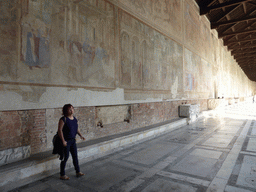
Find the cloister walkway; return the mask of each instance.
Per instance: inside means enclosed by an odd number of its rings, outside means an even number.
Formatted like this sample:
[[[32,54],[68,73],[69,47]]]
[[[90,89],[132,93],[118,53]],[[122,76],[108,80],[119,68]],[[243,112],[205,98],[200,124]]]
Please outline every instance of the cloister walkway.
[[[108,192],[106,191],[125,192],[201,192],[205,191],[210,192],[216,191],[237,192],[243,192],[256,191],[256,104],[248,103],[230,105],[223,111],[217,111],[201,118],[197,122],[180,127],[180,128],[139,144],[133,145],[114,153],[81,165],[81,171],[85,173],[85,177],[75,178],[75,172],[73,168],[68,169],[67,174],[71,179],[67,181],[61,181],[58,173],[40,180],[12,190],[12,191],[29,192],[52,192],[59,191],[64,192],[79,191],[94,192]]]

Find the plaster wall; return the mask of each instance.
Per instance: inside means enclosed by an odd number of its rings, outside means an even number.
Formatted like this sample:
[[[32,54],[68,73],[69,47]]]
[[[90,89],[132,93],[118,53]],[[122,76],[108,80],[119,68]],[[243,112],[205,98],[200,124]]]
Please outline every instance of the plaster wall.
[[[83,0],[79,1],[39,0],[2,0],[0,6],[0,110],[7,118],[2,120],[0,139],[0,150],[11,148],[31,145],[31,134],[34,127],[38,127],[35,138],[40,138],[37,146],[31,146],[31,150],[34,154],[51,148],[51,139],[57,127],[57,122],[61,114],[60,109],[66,103],[72,103],[77,109],[84,124],[82,129],[89,139],[97,138],[130,130],[171,119],[177,117],[178,112],[177,107],[182,103],[201,104],[201,110],[207,110],[207,99],[222,97],[228,98],[241,97],[248,97],[255,93],[255,83],[249,80],[218,37],[216,31],[210,29],[210,24],[206,17],[200,16],[197,4],[192,0],[147,1],[141,0]],[[98,106],[113,106],[114,114],[124,114],[117,118],[108,116],[108,111],[100,113],[100,119],[97,115]],[[119,120],[128,115],[133,120],[132,124]],[[103,130],[96,125],[101,120],[106,123]],[[2,145],[8,137],[11,138],[8,144]],[[26,139],[22,141],[22,134],[27,135]],[[41,114],[40,122],[35,116]],[[142,116],[146,121],[140,121]],[[15,120],[10,123],[10,118]],[[13,128],[15,133],[11,134]]]
[[[135,103],[179,99],[185,99],[244,96],[250,96],[254,88],[253,83],[248,79],[218,38],[215,31],[211,31],[209,21],[204,17],[199,16],[199,11],[195,2],[191,0],[147,1],[140,0],[134,1],[112,0],[114,1],[95,0],[91,1],[87,0],[77,2],[67,1],[21,1],[14,0],[1,2],[0,36],[1,40],[0,51],[0,93],[1,101],[0,110],[14,110],[52,108],[60,107],[65,103],[69,102],[77,106],[90,106]]]

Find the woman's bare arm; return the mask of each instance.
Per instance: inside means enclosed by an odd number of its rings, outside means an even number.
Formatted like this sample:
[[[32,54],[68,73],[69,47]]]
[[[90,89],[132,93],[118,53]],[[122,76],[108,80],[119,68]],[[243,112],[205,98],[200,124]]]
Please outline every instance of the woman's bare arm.
[[[77,132],[81,139],[84,140],[86,139],[82,136],[82,135],[79,129],[78,128]]]
[[[58,124],[58,134],[63,144],[63,146],[67,146],[67,143],[64,138],[63,133],[63,129],[65,122],[64,124],[63,120],[60,119],[59,123]]]

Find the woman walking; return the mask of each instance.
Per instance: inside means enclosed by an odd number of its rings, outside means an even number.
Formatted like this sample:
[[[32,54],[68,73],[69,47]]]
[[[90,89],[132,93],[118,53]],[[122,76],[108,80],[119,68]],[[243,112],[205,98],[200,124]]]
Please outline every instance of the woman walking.
[[[68,180],[70,179],[65,173],[65,169],[66,163],[69,157],[69,152],[71,153],[73,161],[73,164],[76,171],[76,176],[79,177],[84,175],[84,173],[80,172],[80,169],[78,161],[77,149],[75,137],[76,137],[77,133],[83,141],[85,139],[82,135],[78,127],[77,119],[74,116],[74,109],[72,105],[71,104],[68,104],[64,105],[62,110],[63,112],[63,117],[60,118],[58,126],[58,134],[63,144],[64,148],[64,157],[61,162],[60,167],[60,179],[64,180]]]

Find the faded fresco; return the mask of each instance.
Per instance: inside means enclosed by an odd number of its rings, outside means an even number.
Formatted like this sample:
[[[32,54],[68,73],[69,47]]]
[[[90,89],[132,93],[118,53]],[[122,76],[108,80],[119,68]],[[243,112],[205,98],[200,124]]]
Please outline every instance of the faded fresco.
[[[185,81],[184,84],[185,91],[196,91],[197,87],[197,81],[196,77],[197,73],[195,73],[199,70],[200,62],[201,62],[200,57],[196,55],[190,51],[186,49],[185,50],[185,55],[184,78]]]
[[[163,35],[120,10],[119,10],[121,42],[121,82],[123,87],[128,88],[139,88],[151,90],[171,90],[171,88],[176,87],[176,92],[182,92],[183,78],[183,73],[182,58],[183,50],[181,46]]]
[[[1,30],[1,38],[0,53],[2,58],[0,62],[0,74],[2,80],[10,80],[23,82],[36,83],[80,85],[95,87],[114,87],[115,62],[114,11],[114,6],[102,0],[94,1],[75,1],[43,0],[32,0],[16,1],[12,1],[1,1],[1,10],[0,14]]]
[[[25,0],[21,1],[13,0],[10,1],[4,0],[0,2],[0,38],[1,42],[0,47],[0,79],[1,81],[41,84],[67,85],[111,88],[115,87],[115,57],[116,49],[115,45],[114,18],[114,6],[102,0],[94,1],[83,1],[37,0]],[[27,86],[15,85],[6,85],[1,88],[2,91],[12,91],[22,96],[23,101],[38,102],[43,93],[46,91],[46,87]]]
[[[19,19],[20,12],[18,4],[18,0],[1,0],[0,3],[0,57],[0,80],[6,80],[11,81],[15,79],[16,79],[17,75],[17,57],[16,57],[18,53],[17,50],[17,36],[19,33],[17,21],[18,17]]]
[[[211,40],[210,25],[208,21],[207,22],[205,18],[201,18],[201,22],[200,35],[199,42],[201,42],[196,44],[200,47],[200,55],[204,58],[210,61],[211,57],[211,53],[214,52],[213,46],[211,44]]]
[[[19,41],[18,48],[19,46],[19,51],[17,67],[18,69],[17,73],[17,77],[20,81],[34,83],[50,83],[50,76],[51,68],[50,70],[51,62],[51,55],[50,50],[51,38],[50,40],[51,32],[52,17],[51,19],[53,3],[53,1],[48,0],[44,1],[32,1],[26,0],[28,1],[21,1],[21,12],[20,16],[19,25],[20,31],[17,37]]]
[[[210,30],[209,23],[205,17],[201,17],[195,2],[190,0],[171,0],[165,1],[147,0],[78,0],[74,1],[62,0],[0,0],[0,97],[9,102],[14,97],[17,103],[12,103],[8,109],[39,108],[43,106],[51,106],[54,102],[56,107],[60,107],[58,100],[62,101],[64,96],[59,99],[54,95],[62,95],[57,91],[60,87],[66,90],[64,95],[94,99],[95,105],[103,102],[90,94],[104,94],[116,90],[118,94],[115,100],[111,97],[103,104],[119,104],[131,100],[147,100],[156,99],[160,100],[169,99],[195,98],[198,91],[201,98],[222,97],[232,97],[242,93],[246,95],[251,87],[250,82],[240,68],[236,68],[236,63],[218,38],[216,32]],[[90,89],[96,92],[86,92]],[[243,86],[244,82],[249,85]],[[88,100],[83,102],[89,104]]]
[[[211,64],[206,61],[202,59],[197,55],[187,49],[185,49],[185,63],[184,70],[185,76],[184,74],[185,83],[184,81],[185,91],[193,92],[197,92],[199,96],[201,92],[205,97],[206,92],[208,97],[213,97],[212,86],[212,68]]]
[[[212,86],[214,94],[214,98],[221,98],[222,96],[222,77],[221,73],[222,69],[221,66],[222,56],[221,47],[219,42],[217,38],[217,37],[214,36],[214,34],[211,34],[211,41],[212,49],[210,57],[212,62],[212,84],[213,82]]]
[[[126,9],[131,10],[135,13],[142,17],[150,23],[159,28],[165,33],[169,35],[174,36],[179,39],[182,40],[182,5],[183,1],[179,0],[167,0],[163,1],[157,0],[118,0],[118,2],[122,4],[125,10]]]
[[[210,63],[204,60],[201,60],[201,64],[199,68],[199,73],[198,75],[199,79],[199,83],[198,92],[209,92],[209,97],[213,97],[212,86],[212,76],[213,78],[212,71],[212,67]]]
[[[53,58],[55,65],[53,70],[60,75],[60,81],[68,82],[74,85],[83,85],[95,87],[113,87],[114,85],[115,64],[114,59],[115,55],[114,18],[114,6],[102,0],[96,1],[78,1],[79,3],[68,4],[67,7],[59,5],[61,11],[55,13],[54,18],[55,23],[53,33],[55,45],[54,49],[58,53]]]
[[[60,75],[59,83],[63,81],[75,85],[82,85],[96,87],[114,87],[115,67],[115,55],[116,49],[115,45],[114,16],[114,6],[102,0],[96,1],[78,1],[64,5],[56,3],[56,5],[60,11],[54,13],[54,23],[52,31],[53,35],[54,49],[57,54],[52,57],[54,65],[53,70]]]
[[[23,8],[27,8],[26,12],[22,15],[21,20],[21,44],[20,49],[21,47],[20,60],[26,64],[31,70],[34,68],[50,68],[50,42],[51,24],[52,6],[52,1],[48,0],[44,1],[27,1],[27,4],[23,4]]]
[[[191,47],[193,47],[198,53],[200,50],[201,45],[199,45],[199,41],[201,44],[201,39],[200,41],[201,35],[200,37],[201,31],[205,28],[201,28],[201,24],[199,20],[200,17],[198,13],[194,10],[192,5],[186,2],[184,2],[184,17],[185,27],[185,31],[184,38],[185,36],[185,41],[184,43]]]

